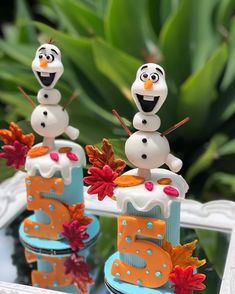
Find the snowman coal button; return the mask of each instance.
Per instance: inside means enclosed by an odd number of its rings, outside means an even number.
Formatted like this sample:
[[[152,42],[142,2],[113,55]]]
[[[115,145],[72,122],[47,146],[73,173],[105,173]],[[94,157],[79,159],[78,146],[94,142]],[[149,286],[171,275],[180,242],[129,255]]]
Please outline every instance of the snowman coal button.
[[[143,138],[142,141],[143,143],[147,143],[147,139],[145,138]]]
[[[142,156],[140,156],[144,159],[147,159],[147,155],[146,154],[142,154]]]
[[[56,89],[42,89],[44,88],[40,89],[37,95],[37,99],[40,104],[49,105],[55,105],[59,103],[61,99],[61,96],[60,92]]]
[[[155,115],[145,115],[145,114],[141,112],[137,112],[139,113],[136,113],[133,119],[133,124],[134,128],[141,131],[152,132],[158,130],[160,126],[161,122],[159,116]]]

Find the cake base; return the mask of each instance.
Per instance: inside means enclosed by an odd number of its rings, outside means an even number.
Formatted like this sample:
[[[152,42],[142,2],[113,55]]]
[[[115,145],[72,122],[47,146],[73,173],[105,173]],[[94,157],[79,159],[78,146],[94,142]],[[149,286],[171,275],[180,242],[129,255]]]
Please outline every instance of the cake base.
[[[113,262],[116,258],[120,259],[119,252],[117,252],[114,254],[106,261],[104,270],[105,276],[105,284],[109,292],[115,294],[134,294],[132,293],[139,294],[172,294],[174,293],[174,289],[169,288],[170,284],[168,283],[161,287],[156,289],[157,288],[148,288],[128,283],[120,280],[116,278],[111,274],[111,270]]]
[[[23,223],[21,223],[19,231],[20,240],[23,246],[29,251],[36,254],[45,255],[55,255],[66,256],[72,254],[73,252],[66,238],[59,240],[51,240],[34,237],[27,235],[23,230]],[[84,213],[93,219],[92,223],[87,226],[87,233],[89,234],[89,238],[84,242],[86,247],[81,250],[84,250],[90,246],[95,242],[98,237],[100,230],[100,225],[98,220],[95,216],[88,213]],[[28,218],[35,221],[35,215],[33,215]]]

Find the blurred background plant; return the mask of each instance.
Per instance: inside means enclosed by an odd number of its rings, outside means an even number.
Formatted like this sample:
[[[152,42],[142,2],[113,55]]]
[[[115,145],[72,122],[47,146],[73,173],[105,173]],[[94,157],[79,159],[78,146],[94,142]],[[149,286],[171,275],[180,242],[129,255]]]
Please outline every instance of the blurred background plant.
[[[28,122],[32,108],[18,91],[16,86],[20,85],[35,99],[39,86],[31,70],[31,62],[38,44],[44,42],[52,37],[63,53],[63,62],[65,66],[65,72],[58,86],[65,102],[75,88],[79,88],[81,94],[69,109],[72,125],[78,126],[81,132],[78,142],[84,145],[99,143],[103,137],[111,139],[118,157],[124,158],[123,147],[126,135],[111,113],[112,108],[117,109],[130,128],[133,115],[138,112],[131,97],[130,89],[138,66],[145,62],[157,62],[165,68],[169,90],[168,98],[160,112],[162,131],[186,116],[190,116],[192,121],[168,136],[173,151],[185,162],[182,173],[190,184],[189,197],[203,202],[221,198],[233,200],[235,195],[235,141],[234,136],[235,114],[235,0],[60,0],[39,0],[35,1],[15,0],[1,6],[2,19],[9,20],[1,25],[0,54],[0,125],[5,128],[11,120],[18,121],[24,129],[30,130]],[[204,232],[197,230],[202,253],[207,255],[209,262],[206,269],[210,274],[207,283],[211,287],[209,293],[218,293],[218,285],[212,281],[219,280],[223,271],[223,265],[217,255],[218,251],[225,255],[227,239],[216,233]],[[105,238],[101,238],[97,247],[102,257],[115,249],[115,234],[112,229],[113,222],[102,219]],[[9,176],[13,172],[6,169],[3,160],[0,160],[0,181]]]

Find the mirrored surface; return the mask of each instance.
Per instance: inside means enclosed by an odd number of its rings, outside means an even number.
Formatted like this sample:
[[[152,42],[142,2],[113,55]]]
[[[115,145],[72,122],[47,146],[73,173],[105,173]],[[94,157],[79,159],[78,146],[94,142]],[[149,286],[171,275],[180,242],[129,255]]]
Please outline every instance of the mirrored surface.
[[[201,259],[207,258],[207,264],[198,271],[205,273],[207,277],[206,281],[207,289],[201,293],[219,293],[220,286],[227,253],[230,235],[213,231],[185,229],[181,229],[181,244],[184,244],[198,238],[200,241],[194,254]],[[36,263],[28,264],[25,259],[24,250],[18,238],[18,228],[21,221],[30,213],[26,212],[19,217],[9,226],[5,229],[0,230],[0,240],[1,244],[0,257],[0,280],[5,282],[18,283],[26,285],[31,285],[31,271],[36,268]],[[91,275],[95,279],[95,283],[92,287],[90,293],[99,294],[103,294],[108,293],[103,282],[103,269],[105,260],[114,252],[116,251],[116,219],[112,218],[100,217],[101,229],[101,233],[99,238],[95,244],[90,249],[87,257],[87,261],[89,265]]]

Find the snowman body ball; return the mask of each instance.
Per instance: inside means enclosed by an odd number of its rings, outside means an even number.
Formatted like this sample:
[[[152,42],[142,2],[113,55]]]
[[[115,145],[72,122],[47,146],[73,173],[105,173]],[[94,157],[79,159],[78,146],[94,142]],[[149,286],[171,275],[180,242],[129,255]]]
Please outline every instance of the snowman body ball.
[[[37,99],[40,104],[33,110],[31,117],[31,124],[34,131],[38,134],[43,137],[43,146],[46,146],[53,150],[55,147],[54,139],[64,133],[67,134],[70,139],[75,140],[79,134],[79,130],[69,125],[69,117],[67,111],[63,107],[58,104],[61,99],[61,93],[56,89],[53,88],[63,73],[64,69],[61,59],[61,52],[54,44],[43,44],[37,49],[35,57],[32,63],[32,69],[37,79],[42,87],[37,94]]]
[[[129,161],[138,168],[138,175],[147,179],[149,179],[151,175],[150,170],[161,166],[166,163],[172,172],[178,172],[182,166],[182,161],[170,153],[170,147],[167,139],[158,132],[161,122],[159,116],[156,114],[163,104],[167,96],[168,91],[165,79],[165,73],[162,67],[156,64],[149,63],[143,65],[138,69],[136,77],[131,89],[132,95],[139,112],[134,116],[133,123],[134,126],[138,131],[132,134],[127,140],[125,144],[125,152]]]

